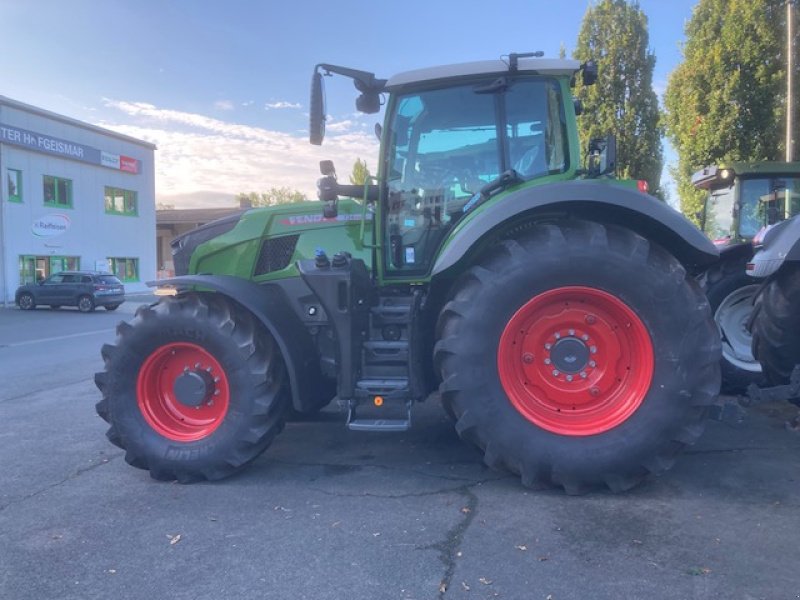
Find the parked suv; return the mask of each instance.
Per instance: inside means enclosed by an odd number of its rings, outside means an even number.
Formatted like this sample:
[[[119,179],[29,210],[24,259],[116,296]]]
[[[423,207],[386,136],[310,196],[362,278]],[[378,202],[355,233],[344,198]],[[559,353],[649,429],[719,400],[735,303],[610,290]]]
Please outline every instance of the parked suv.
[[[76,306],[82,312],[91,312],[99,305],[110,311],[117,309],[125,300],[124,287],[120,280],[110,273],[94,271],[62,271],[34,284],[27,284],[18,288],[15,295],[15,302],[22,310],[32,310],[38,305],[48,305],[52,308],[58,308],[63,305]]]

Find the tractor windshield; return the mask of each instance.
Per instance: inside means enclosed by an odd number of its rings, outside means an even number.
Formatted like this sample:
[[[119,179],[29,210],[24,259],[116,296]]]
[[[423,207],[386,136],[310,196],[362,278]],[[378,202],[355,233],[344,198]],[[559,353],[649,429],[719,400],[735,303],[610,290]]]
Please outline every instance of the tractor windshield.
[[[800,213],[800,178],[782,177],[769,177],[767,178],[745,178],[740,181],[740,235],[745,238],[752,238],[762,226],[773,224]]]
[[[424,273],[449,228],[463,215],[464,206],[481,188],[512,167],[525,180],[565,171],[568,161],[566,128],[558,82],[547,78],[510,80],[503,88],[491,90],[492,80],[401,95],[395,99],[387,157],[388,191],[384,225],[387,241],[387,271],[406,274]]]

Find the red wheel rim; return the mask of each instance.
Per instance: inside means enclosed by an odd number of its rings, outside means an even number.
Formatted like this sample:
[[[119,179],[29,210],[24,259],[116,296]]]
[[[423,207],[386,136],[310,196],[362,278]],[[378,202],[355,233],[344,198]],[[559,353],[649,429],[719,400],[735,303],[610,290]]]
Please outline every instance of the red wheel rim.
[[[603,433],[625,422],[641,405],[651,385],[654,367],[653,345],[647,329],[639,317],[619,298],[595,288],[573,286],[559,288],[537,295],[521,307],[510,319],[501,336],[498,349],[498,369],[501,383],[512,405],[529,421],[550,432],[571,436],[585,436]]]
[[[208,351],[196,344],[184,342],[164,344],[149,355],[139,371],[137,382],[137,399],[139,408],[147,423],[159,434],[169,439],[184,442],[196,441],[208,437],[218,428],[226,416],[230,399],[229,383],[225,373],[218,361]],[[191,405],[180,401],[176,392],[176,384],[181,377],[190,379],[194,386],[203,388],[202,398]]]

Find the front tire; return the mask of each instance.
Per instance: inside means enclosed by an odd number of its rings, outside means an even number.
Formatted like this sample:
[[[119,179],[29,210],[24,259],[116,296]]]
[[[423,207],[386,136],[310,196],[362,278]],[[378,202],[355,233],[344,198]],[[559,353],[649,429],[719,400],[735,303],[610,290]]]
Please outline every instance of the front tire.
[[[126,450],[125,461],[136,467],[149,470],[154,479],[185,482],[222,479],[238,471],[264,451],[283,427],[289,395],[285,367],[275,340],[248,312],[223,300],[194,294],[175,298],[164,298],[157,305],[140,307],[131,323],[120,323],[117,329],[117,344],[102,347],[106,370],[96,374],[95,381],[104,396],[96,406],[98,414],[111,424],[107,436],[112,443]]]
[[[580,221],[536,225],[517,238],[503,241],[460,278],[440,315],[434,356],[442,381],[440,387],[441,399],[456,417],[459,436],[483,448],[488,466],[508,469],[520,475],[524,484],[533,488],[559,486],[574,495],[604,484],[616,493],[633,487],[649,473],[658,474],[668,469],[679,450],[699,438],[708,406],[714,402],[719,389],[720,342],[706,298],[673,256],[627,229]]]
[[[757,300],[756,313],[753,322],[753,352],[761,364],[767,379],[772,385],[780,385],[789,383],[791,373],[795,366],[800,364],[800,266],[787,266],[782,268],[774,279],[767,284]]]
[[[722,347],[721,372],[722,376],[722,391],[731,394],[743,394],[751,383],[761,384],[764,379],[761,366],[752,353],[752,337],[748,325],[752,315],[754,300],[761,284],[747,275],[745,269],[748,257],[744,256],[736,259],[724,260],[708,270],[703,278],[702,284],[721,335]]]
[[[36,304],[33,295],[29,293],[24,293],[19,296],[18,301],[18,306],[23,310],[32,310],[36,308]]]

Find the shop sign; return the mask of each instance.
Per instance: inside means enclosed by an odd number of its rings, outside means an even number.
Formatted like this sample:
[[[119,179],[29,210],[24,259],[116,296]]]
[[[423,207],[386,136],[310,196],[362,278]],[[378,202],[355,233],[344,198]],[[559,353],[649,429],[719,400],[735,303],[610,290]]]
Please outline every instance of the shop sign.
[[[111,153],[81,144],[41,134],[8,125],[0,124],[0,142],[23,147],[30,150],[114,169],[135,174],[140,172],[140,161],[134,158]]]
[[[36,218],[32,225],[32,230],[33,234],[39,237],[52,237],[60,235],[66,232],[69,228],[71,224],[69,217],[63,214],[52,213]]]

